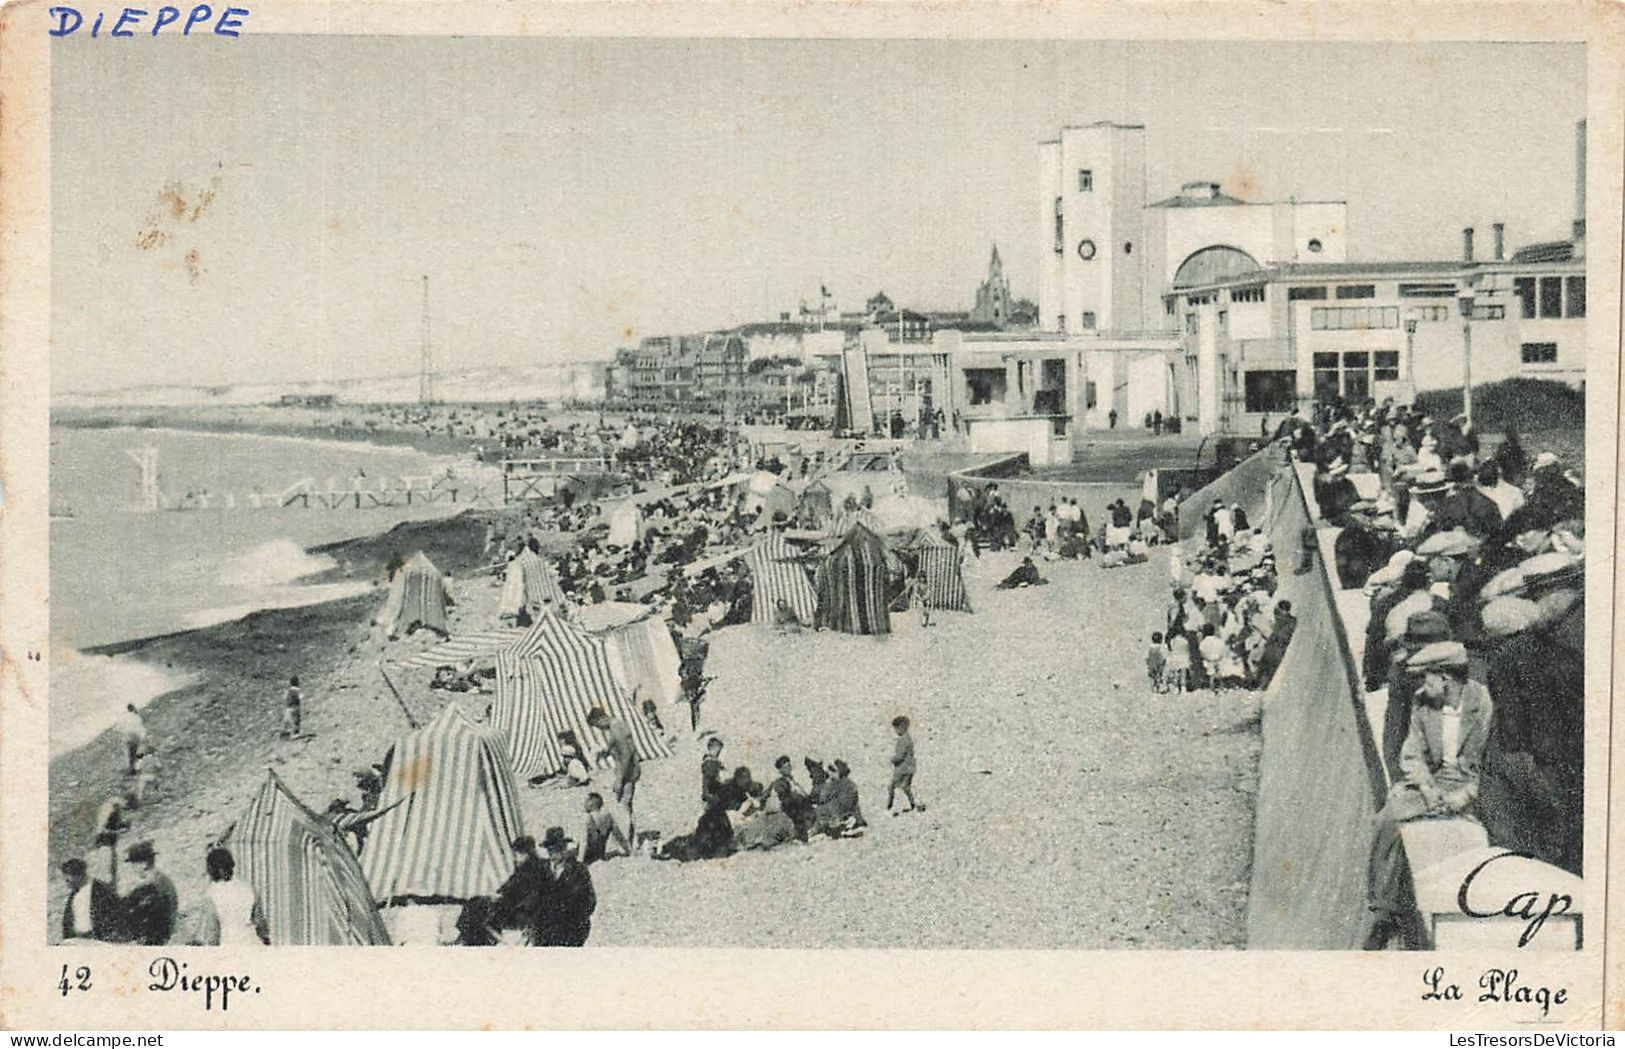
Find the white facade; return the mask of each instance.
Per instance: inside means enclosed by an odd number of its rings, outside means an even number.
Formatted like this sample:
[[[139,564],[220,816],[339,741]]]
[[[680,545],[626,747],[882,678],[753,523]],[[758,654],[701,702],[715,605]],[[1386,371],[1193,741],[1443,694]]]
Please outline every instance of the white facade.
[[[1039,291],[1040,329],[1074,333],[1095,330],[1137,330],[1146,327],[1143,269],[1146,190],[1144,126],[1106,123],[1063,128],[1058,139],[1039,144],[1041,252]]]

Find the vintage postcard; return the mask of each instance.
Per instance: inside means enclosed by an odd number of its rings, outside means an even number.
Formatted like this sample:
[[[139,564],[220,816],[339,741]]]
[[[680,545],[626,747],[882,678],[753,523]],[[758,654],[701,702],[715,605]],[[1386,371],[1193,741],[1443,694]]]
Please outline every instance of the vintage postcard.
[[[1399,1028],[1584,1032],[1622,1021],[1607,962],[1625,18],[1610,4],[449,4],[39,0],[0,10],[0,776],[1,1023],[10,1028]]]

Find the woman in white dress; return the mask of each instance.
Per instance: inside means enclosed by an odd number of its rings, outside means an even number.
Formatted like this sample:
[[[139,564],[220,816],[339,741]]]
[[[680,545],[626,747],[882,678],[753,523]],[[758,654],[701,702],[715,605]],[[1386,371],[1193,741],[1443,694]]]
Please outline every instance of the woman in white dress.
[[[210,850],[206,858],[206,866],[210,881],[201,910],[198,944],[208,946],[261,946],[269,943],[268,925],[251,884],[234,881],[235,860],[230,851],[217,846]]]

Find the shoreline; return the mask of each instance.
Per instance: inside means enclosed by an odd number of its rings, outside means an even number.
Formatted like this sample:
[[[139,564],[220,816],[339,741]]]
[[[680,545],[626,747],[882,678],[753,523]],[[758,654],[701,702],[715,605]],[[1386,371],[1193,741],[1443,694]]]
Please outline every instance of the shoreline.
[[[379,704],[343,683],[330,688],[355,663],[371,632],[371,614],[383,595],[382,568],[393,549],[423,549],[442,569],[462,576],[478,566],[489,511],[465,511],[447,518],[403,523],[379,533],[325,545],[321,550],[338,563],[302,583],[370,581],[376,584],[361,594],[291,607],[261,609],[230,621],[89,647],[81,654],[144,664],[161,672],[189,678],[181,687],[156,695],[141,710],[160,761],[156,793],[134,815],[121,845],[144,839],[160,839],[161,865],[182,887],[191,882],[201,891],[203,850],[247,801],[265,769],[304,759],[279,738],[281,691],[290,675],[300,674],[307,697],[308,719],[341,726],[327,742],[339,777],[347,771],[339,755],[353,765],[376,759],[394,730],[376,727],[399,719],[398,708]],[[65,858],[88,852],[97,807],[124,790],[122,743],[110,727],[83,744],[48,759],[47,848],[50,914],[59,912],[65,898],[57,867]],[[368,742],[364,751],[345,744],[348,739]],[[305,800],[320,807],[327,799],[313,796]],[[189,840],[179,851],[174,844],[177,837]]]

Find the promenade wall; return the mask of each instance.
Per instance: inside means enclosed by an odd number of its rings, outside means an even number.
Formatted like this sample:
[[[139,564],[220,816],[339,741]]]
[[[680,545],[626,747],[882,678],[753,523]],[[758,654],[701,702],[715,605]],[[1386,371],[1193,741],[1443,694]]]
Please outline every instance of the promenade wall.
[[[1276,448],[1257,453],[1188,499],[1181,508],[1182,535],[1199,532],[1205,511],[1218,499],[1244,506],[1253,525],[1264,528],[1274,544],[1279,575],[1279,597],[1289,600],[1299,625],[1262,703],[1262,746],[1248,917],[1248,943],[1251,948],[1306,949],[1358,949],[1368,924],[1365,903],[1367,860],[1384,787],[1378,752],[1363,701],[1363,690],[1299,477]]]

